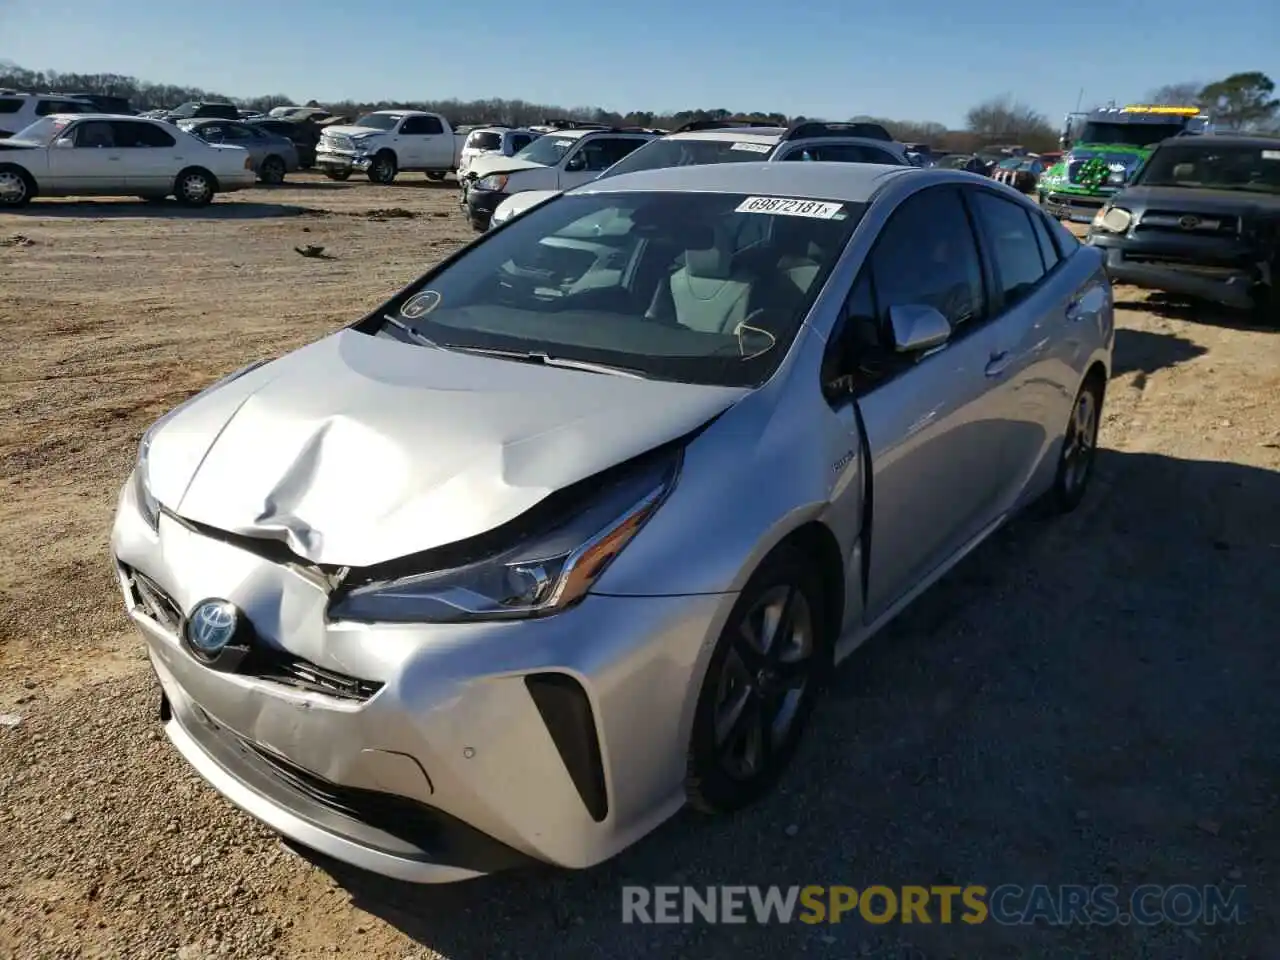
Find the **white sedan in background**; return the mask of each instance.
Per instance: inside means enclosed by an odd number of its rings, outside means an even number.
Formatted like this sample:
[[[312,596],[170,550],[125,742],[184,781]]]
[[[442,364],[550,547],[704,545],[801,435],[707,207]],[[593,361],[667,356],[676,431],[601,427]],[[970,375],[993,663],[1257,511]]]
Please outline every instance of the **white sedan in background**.
[[[252,187],[256,179],[252,158],[243,147],[207,143],[170,124],[142,118],[99,114],[57,115],[45,117],[0,143],[0,208],[22,207],[36,196],[82,196],[129,195],[155,200],[174,195],[181,204],[194,207],[207,205],[216,194]]]

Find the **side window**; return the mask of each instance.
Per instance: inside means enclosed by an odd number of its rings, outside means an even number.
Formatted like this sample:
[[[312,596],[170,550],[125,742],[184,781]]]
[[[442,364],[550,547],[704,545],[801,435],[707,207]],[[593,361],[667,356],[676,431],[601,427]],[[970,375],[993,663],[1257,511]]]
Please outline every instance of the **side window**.
[[[193,130],[196,136],[210,143],[223,143],[226,138],[226,132],[224,126],[217,124],[207,124],[198,127]]]
[[[1039,244],[1028,213],[1019,203],[1006,200],[984,190],[973,190],[969,195],[991,251],[997,278],[997,294],[1004,309],[1015,305],[1027,296],[1042,279],[1046,271],[1039,250]]]
[[[0,115],[17,113],[20,109],[24,101],[20,99],[12,98],[0,98]]]
[[[125,121],[113,121],[111,124],[117,148],[144,148],[171,147],[176,143],[170,134],[150,124]]]
[[[77,148],[115,148],[114,130],[111,123],[107,121],[88,121],[80,124],[75,130],[75,142]]]
[[[235,125],[228,125],[225,129],[225,137],[228,142],[245,142],[253,139],[253,135],[246,128]]]
[[[44,99],[37,102],[35,113],[39,116],[46,116],[59,113],[68,114],[85,112],[84,105],[76,101],[68,101]]]
[[[430,135],[442,133],[443,129],[439,118],[428,116],[414,116],[405,119],[400,129],[400,133],[404,135]]]
[[[510,150],[512,154],[518,153],[531,143],[533,138],[525,134],[515,134],[510,139]]]
[[[1049,232],[1049,228],[1044,215],[1036,213],[1031,215],[1033,226],[1046,270],[1051,271],[1055,268],[1062,258]]]
[[[981,264],[973,231],[958,191],[949,187],[936,187],[912,196],[901,205],[881,231],[871,254],[870,267],[879,311],[878,318],[882,329],[887,329],[887,310],[894,305],[924,304],[935,307],[957,328],[983,318],[986,312]]]
[[[622,138],[600,137],[590,141],[582,147],[582,153],[586,162],[585,169],[592,172],[604,171],[642,145],[646,141],[636,138]]]
[[[421,132],[428,135],[436,135],[444,132],[442,123],[438,117],[429,116],[419,118],[422,128]]]

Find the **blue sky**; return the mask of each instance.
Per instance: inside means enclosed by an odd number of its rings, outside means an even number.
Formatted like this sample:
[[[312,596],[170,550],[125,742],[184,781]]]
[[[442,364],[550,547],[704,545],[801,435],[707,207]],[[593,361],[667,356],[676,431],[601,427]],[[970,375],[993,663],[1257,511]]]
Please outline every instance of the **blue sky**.
[[[1238,70],[1262,70],[1280,82],[1280,11],[1275,0],[970,0],[842,0],[638,0],[478,0],[435,3],[416,0],[124,0],[0,0],[0,57],[32,68],[120,72],[159,82],[190,83],[236,96],[281,92],[303,100],[515,97],[535,102],[658,110],[692,107],[772,110],[840,120],[859,113],[960,125],[968,107],[994,94],[1011,93],[1057,120],[1075,105],[1082,86],[1085,102],[1133,101],[1165,82],[1215,79]]]

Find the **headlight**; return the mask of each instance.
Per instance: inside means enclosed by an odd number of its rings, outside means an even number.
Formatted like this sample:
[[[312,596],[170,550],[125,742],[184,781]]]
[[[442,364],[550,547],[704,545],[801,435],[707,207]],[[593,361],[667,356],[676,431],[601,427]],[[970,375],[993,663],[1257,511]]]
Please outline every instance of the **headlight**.
[[[533,523],[526,517],[460,545],[427,552],[421,562],[435,553],[449,566],[423,572],[397,570],[413,560],[394,562],[361,572],[359,581],[337,594],[329,612],[333,619],[366,622],[450,622],[528,618],[558,613],[582,599],[612,561],[636,535],[669,494],[679,473],[679,453],[624,469],[615,477],[597,478],[556,494],[532,511],[546,518]],[[493,546],[498,537],[507,543]]]
[[[376,137],[372,136],[367,136],[363,137],[357,137],[352,139],[352,144],[355,150],[363,152],[371,148],[376,141]]]
[[[485,177],[481,179],[474,185],[477,189],[489,191],[500,191],[504,190],[509,179],[507,175],[500,174]]]
[[[1132,215],[1128,210],[1118,207],[1103,207],[1095,217],[1092,224],[1094,228],[1113,233],[1121,234],[1127,231],[1132,221]]]
[[[165,414],[148,428],[140,442],[132,478],[138,507],[148,525],[153,531],[157,530],[161,505],[151,492],[149,481],[149,456],[152,439],[162,426],[201,396],[229,383],[269,362],[271,358],[264,358],[242,368],[201,390]]]

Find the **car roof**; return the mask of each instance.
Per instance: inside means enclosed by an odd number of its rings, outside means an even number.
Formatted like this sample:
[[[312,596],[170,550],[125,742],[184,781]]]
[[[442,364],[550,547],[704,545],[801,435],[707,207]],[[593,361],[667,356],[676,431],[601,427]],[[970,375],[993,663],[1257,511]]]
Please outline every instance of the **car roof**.
[[[616,175],[589,182],[571,191],[576,194],[602,192],[713,192],[866,202],[884,185],[895,177],[929,175],[929,171],[906,166],[837,162],[778,163],[763,161],[726,164],[692,165],[656,169]]]
[[[154,124],[168,128],[170,124],[165,124],[153,118],[126,114],[100,113],[55,113],[41,119],[53,118],[69,120],[128,120]]]
[[[410,109],[386,109],[374,111],[367,115],[384,115],[405,116],[428,115],[434,116],[436,114],[429,114],[425,111]]]
[[[772,145],[780,141],[787,131],[785,127],[745,127],[727,127],[674,133],[667,135],[666,139],[681,140],[747,142]]]

